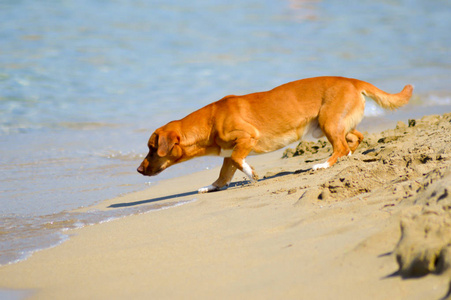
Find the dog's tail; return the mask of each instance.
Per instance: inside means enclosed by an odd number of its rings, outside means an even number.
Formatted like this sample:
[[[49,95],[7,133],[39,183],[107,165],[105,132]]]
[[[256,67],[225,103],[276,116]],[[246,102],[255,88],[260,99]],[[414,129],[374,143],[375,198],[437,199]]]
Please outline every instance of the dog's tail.
[[[366,82],[361,82],[363,83],[362,92],[363,95],[369,97],[374,100],[377,104],[383,108],[392,110],[400,107],[408,103],[412,95],[414,87],[411,85],[406,85],[400,93],[394,94],[390,94],[383,91],[371,84]]]

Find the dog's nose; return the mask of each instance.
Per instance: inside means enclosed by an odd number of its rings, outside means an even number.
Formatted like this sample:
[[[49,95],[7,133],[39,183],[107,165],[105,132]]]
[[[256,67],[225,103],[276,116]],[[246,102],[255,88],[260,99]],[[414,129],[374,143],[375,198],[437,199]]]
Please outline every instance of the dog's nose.
[[[137,168],[137,172],[141,173],[142,175],[144,171],[144,169],[142,165],[141,165]]]

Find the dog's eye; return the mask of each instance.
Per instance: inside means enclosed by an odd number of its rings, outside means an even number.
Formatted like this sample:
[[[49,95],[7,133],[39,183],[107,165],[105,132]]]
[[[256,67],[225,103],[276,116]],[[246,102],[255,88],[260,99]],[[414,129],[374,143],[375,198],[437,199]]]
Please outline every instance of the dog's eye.
[[[157,152],[158,148],[157,148],[153,146],[149,146],[149,152],[153,154]]]

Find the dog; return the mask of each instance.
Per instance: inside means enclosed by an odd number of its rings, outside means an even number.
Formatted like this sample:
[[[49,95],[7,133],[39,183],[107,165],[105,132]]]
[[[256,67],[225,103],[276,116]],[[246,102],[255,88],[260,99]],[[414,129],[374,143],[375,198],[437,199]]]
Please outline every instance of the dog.
[[[354,153],[364,137],[356,128],[363,118],[366,96],[372,99],[384,109],[395,109],[408,103],[413,91],[413,85],[407,85],[398,94],[389,94],[366,82],[355,79],[329,76],[303,79],[284,84],[269,91],[253,93],[241,96],[229,95],[194,112],[180,120],[173,121],[157,129],[150,137],[148,144],[149,152],[137,170],[141,174],[149,176],[157,175],[170,166],[196,157],[208,155],[222,156],[224,159],[218,179],[210,185],[198,189],[199,193],[215,191],[228,187],[236,170],[240,170],[254,183],[258,178],[254,170],[245,160],[248,155],[265,153],[277,150],[301,139],[306,133],[311,133],[313,137],[319,138],[325,135],[333,148],[333,152],[326,162],[314,165],[313,170],[330,167],[335,164],[338,158]]]

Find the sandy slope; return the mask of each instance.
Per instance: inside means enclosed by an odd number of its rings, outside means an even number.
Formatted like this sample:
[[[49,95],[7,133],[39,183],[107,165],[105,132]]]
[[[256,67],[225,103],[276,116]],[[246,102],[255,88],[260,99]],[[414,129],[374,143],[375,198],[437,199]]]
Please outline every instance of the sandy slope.
[[[303,143],[295,150],[285,152],[289,158],[280,159],[281,152],[248,159],[263,179],[251,186],[240,182],[242,175],[237,173],[234,186],[224,191],[207,194],[197,194],[192,191],[215,180],[219,170],[212,170],[166,181],[148,190],[103,202],[98,209],[115,209],[119,206],[153,205],[184,200],[194,200],[181,206],[155,211],[73,231],[74,236],[67,242],[55,248],[39,252],[26,261],[0,268],[0,287],[32,290],[33,299],[122,299],[126,298],[155,299],[176,298],[209,299],[440,299],[447,295],[450,278],[451,253],[449,245],[451,241],[451,113],[441,116],[429,116],[405,124],[400,122],[395,129],[368,135],[353,156],[344,158],[331,168],[314,172],[309,169],[314,163],[325,160],[330,154],[330,146],[325,142]]]

